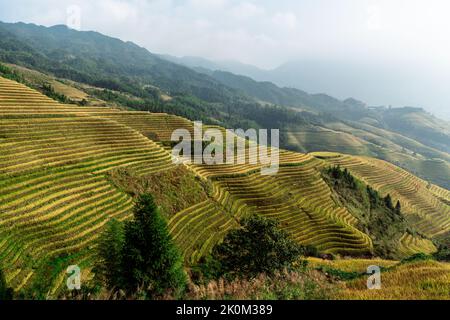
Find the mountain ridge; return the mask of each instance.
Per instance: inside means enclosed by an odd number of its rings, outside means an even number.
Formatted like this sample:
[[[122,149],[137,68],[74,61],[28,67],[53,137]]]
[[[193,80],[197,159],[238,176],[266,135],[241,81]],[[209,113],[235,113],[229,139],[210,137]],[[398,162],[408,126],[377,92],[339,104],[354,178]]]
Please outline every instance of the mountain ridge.
[[[334,151],[379,157],[401,166],[416,174],[447,187],[450,180],[450,170],[448,164],[449,132],[445,130],[445,122],[441,122],[421,111],[405,109],[373,109],[352,98],[341,101],[325,94],[309,94],[298,89],[282,88],[268,82],[258,82],[250,78],[233,74],[228,72],[197,70],[166,61],[135,44],[129,43],[94,32],[78,32],[59,25],[54,29],[27,24],[10,24],[0,23],[0,30],[5,36],[0,39],[0,61],[13,63],[51,74],[61,79],[68,79],[94,86],[83,90],[87,95],[106,102],[117,104],[123,107],[149,111],[174,113],[188,118],[226,127],[280,128],[282,146],[302,152],[319,151]],[[434,158],[446,161],[440,176],[429,164]]]

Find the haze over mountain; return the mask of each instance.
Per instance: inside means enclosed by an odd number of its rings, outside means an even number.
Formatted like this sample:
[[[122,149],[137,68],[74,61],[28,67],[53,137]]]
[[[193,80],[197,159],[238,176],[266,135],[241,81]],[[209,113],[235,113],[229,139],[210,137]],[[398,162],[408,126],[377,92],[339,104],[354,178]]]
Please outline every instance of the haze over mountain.
[[[165,59],[194,68],[198,67],[213,70],[219,70],[247,76],[259,81],[269,81],[280,86],[297,88],[312,93],[326,93],[342,100],[353,97],[363,101],[372,106],[392,106],[399,107],[408,106],[421,107],[439,117],[450,120],[450,97],[447,93],[447,85],[450,81],[450,69],[447,73],[437,68],[424,68],[420,66],[413,68],[403,61],[387,61],[372,64],[367,61],[347,60],[300,60],[287,62],[272,70],[261,69],[255,66],[234,61],[213,61],[198,57],[177,57],[166,55],[161,55]]]
[[[38,90],[65,103],[68,99],[63,92],[54,93],[45,89],[49,77],[56,77],[56,84],[70,80],[78,82],[78,86],[89,98],[132,109],[175,114],[206,123],[231,128],[280,128],[280,146],[301,152],[324,151],[334,151],[374,157],[387,160],[435,183],[447,187],[450,180],[450,135],[448,122],[437,119],[420,108],[371,108],[365,103],[353,98],[341,100],[326,94],[310,94],[301,90],[277,86],[270,82],[258,82],[251,78],[227,72],[184,66],[166,60],[133,43],[106,36],[97,32],[76,31],[61,25],[48,28],[32,24],[18,23],[12,24],[0,23],[0,62],[13,64],[12,68],[23,67],[46,74],[38,77],[26,78]]]
[[[202,57],[215,61],[227,61],[220,64],[225,71],[246,75],[258,80],[267,80],[283,86],[292,86],[313,93],[327,93],[342,99],[354,97],[371,105],[416,106],[425,108],[438,116],[450,119],[450,99],[445,86],[449,82],[450,56],[449,34],[450,24],[447,14],[450,8],[449,2],[444,0],[425,1],[417,0],[381,1],[363,0],[343,0],[338,2],[326,0],[242,1],[233,0],[141,1],[104,0],[96,2],[80,0],[75,3],[69,0],[45,0],[37,2],[28,0],[8,1],[0,0],[0,20],[10,22],[25,21],[45,25],[69,24],[81,30],[95,30],[143,46],[152,52],[182,56],[193,56]],[[255,65],[264,72],[247,65]],[[243,61],[244,66],[232,61]]]

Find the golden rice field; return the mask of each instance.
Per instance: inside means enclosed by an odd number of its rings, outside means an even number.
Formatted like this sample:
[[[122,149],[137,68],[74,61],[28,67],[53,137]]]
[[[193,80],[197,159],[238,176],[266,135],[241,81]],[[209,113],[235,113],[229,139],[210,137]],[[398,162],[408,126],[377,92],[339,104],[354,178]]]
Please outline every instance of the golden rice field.
[[[313,269],[321,267],[326,267],[346,272],[356,272],[361,275],[354,280],[338,282],[335,292],[330,298],[341,300],[408,300],[433,299],[446,300],[450,299],[450,263],[439,262],[432,260],[427,260],[405,263],[401,263],[397,261],[378,259],[349,259],[327,260],[316,258],[308,258],[308,266]],[[369,290],[367,287],[367,281],[370,275],[367,272],[367,268],[374,265],[381,268],[381,288]]]
[[[132,215],[133,199],[107,177],[109,171],[125,167],[140,178],[174,168],[170,152],[160,145],[170,140],[173,129],[185,128],[192,133],[193,123],[186,119],[166,114],[126,111],[105,107],[85,107],[60,104],[18,83],[0,77],[0,267],[5,271],[7,283],[17,291],[29,287],[38,273],[47,262],[63,258],[88,269],[92,266],[96,241],[104,225],[113,217],[123,221]],[[435,236],[450,230],[449,192],[425,182],[394,166],[374,159],[341,155],[327,155],[325,160],[309,155],[280,150],[280,167],[277,175],[265,176],[260,174],[261,165],[243,164],[221,165],[183,164],[202,181],[212,186],[207,199],[169,217],[169,228],[188,265],[196,262],[216,245],[229,230],[238,226],[239,218],[252,212],[279,220],[283,228],[302,244],[311,244],[326,252],[347,255],[369,254],[372,250],[372,241],[365,233],[356,228],[357,219],[333,200],[330,189],[320,176],[321,168],[335,163],[349,168],[354,175],[372,185],[382,193],[391,193],[394,199],[399,199],[416,227],[425,234]],[[423,239],[417,239],[405,234],[401,243],[405,255],[417,252],[432,252],[432,244]],[[63,272],[56,277],[49,296],[57,293],[64,283]]]
[[[114,186],[104,175],[106,171],[122,166],[131,167],[139,174],[148,174],[173,167],[169,154],[157,144],[131,128],[110,120],[86,115],[84,108],[60,105],[36,92],[14,82],[0,78],[0,246],[0,265],[5,271],[8,284],[17,290],[27,286],[42,262],[62,254],[75,255],[79,265],[88,264],[95,241],[105,223],[113,217],[122,220],[130,216],[133,202],[131,197]]]
[[[355,300],[419,300],[423,299],[430,300],[450,300],[450,264],[431,260],[427,261],[422,261],[398,265],[387,271],[381,273],[381,289],[367,290],[367,277],[362,277],[343,284],[342,290],[339,290],[339,294],[333,298],[346,300],[350,299]]]

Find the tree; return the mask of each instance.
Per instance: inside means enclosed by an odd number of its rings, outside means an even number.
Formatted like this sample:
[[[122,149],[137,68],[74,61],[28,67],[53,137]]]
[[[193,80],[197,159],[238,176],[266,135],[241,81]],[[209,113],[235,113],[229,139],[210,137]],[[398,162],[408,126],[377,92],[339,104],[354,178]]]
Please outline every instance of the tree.
[[[367,184],[366,189],[369,199],[371,208],[375,208],[378,207],[378,203],[379,197],[377,191],[372,188],[368,185]]]
[[[270,274],[277,270],[290,267],[294,261],[298,261],[303,251],[303,247],[291,239],[286,232],[278,228],[278,222],[256,215],[249,216],[241,221],[242,228],[230,231],[222,243],[214,248],[212,256],[215,260],[220,262],[220,273],[230,276],[254,276],[262,272]]]
[[[394,210],[394,208],[391,196],[389,195],[391,194],[387,194],[387,195],[384,199],[386,207],[391,210]]]
[[[97,277],[103,282],[104,282],[109,289],[120,288],[122,283],[122,257],[124,242],[124,232],[122,223],[114,219],[108,223],[105,230],[100,237],[98,248],[98,259],[96,263],[94,271]]]
[[[439,247],[437,252],[432,255],[439,261],[443,261],[450,262],[450,247],[445,245],[442,245],[442,243]]]
[[[398,200],[395,207],[395,211],[397,214],[401,214],[401,204],[399,200]]]
[[[153,198],[150,194],[144,194],[139,197],[135,207],[134,220],[127,222],[125,226],[125,240],[123,250],[122,264],[124,287],[128,293],[134,292],[140,287],[149,297],[161,295],[171,288],[175,294],[183,291],[186,285],[186,275],[183,269],[183,262],[174,244],[168,231],[166,223],[155,204]]]
[[[11,288],[7,287],[6,279],[5,278],[2,270],[0,268],[0,301],[5,300],[11,300],[13,297],[13,291]]]

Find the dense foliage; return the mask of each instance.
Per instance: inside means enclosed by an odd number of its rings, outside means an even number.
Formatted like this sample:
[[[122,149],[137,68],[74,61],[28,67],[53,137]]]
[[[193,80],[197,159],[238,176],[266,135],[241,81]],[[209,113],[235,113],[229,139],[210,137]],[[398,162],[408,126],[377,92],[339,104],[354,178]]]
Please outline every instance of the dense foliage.
[[[152,195],[144,194],[137,199],[133,220],[126,222],[124,228],[118,223],[113,221],[102,236],[99,245],[99,263],[96,268],[99,278],[110,288],[123,289],[128,295],[143,294],[145,298],[153,298],[169,292],[176,296],[184,290],[186,283],[186,276],[183,269],[182,260],[168,232],[166,223],[155,204]]]
[[[346,169],[342,169],[339,167],[330,167],[324,171],[323,177],[332,188],[340,202],[345,204],[351,213],[359,219],[359,228],[367,233],[372,238],[376,255],[387,258],[398,258],[398,241],[403,234],[407,232],[413,234],[417,234],[410,226],[401,213],[401,203],[397,201],[395,207],[389,193],[385,197],[381,197],[378,192],[371,187],[358,180]]]
[[[22,76],[21,75],[10,68],[0,63],[0,76],[1,76],[8,79],[13,80],[20,83],[24,83],[25,82]]]
[[[108,287],[113,290],[116,286],[120,286],[122,279],[122,258],[124,238],[124,232],[122,223],[114,219],[110,221],[101,235],[99,240],[98,251],[98,258],[95,266],[94,271],[98,279]]]
[[[436,260],[441,261],[450,262],[450,247],[447,245],[441,245],[438,247],[438,251],[433,255]]]
[[[13,298],[13,293],[12,289],[7,286],[6,280],[4,276],[3,272],[0,268],[0,301],[5,300],[9,300]]]
[[[304,252],[304,248],[289,237],[285,231],[280,229],[277,221],[265,218],[255,214],[241,220],[241,228],[230,231],[226,236],[221,244],[217,245],[213,250],[211,257],[207,258],[205,264],[201,267],[207,277],[218,277],[223,276],[231,278],[237,277],[246,277],[251,278],[261,273],[272,274],[276,271],[291,268],[295,262],[300,262],[299,259]]]

